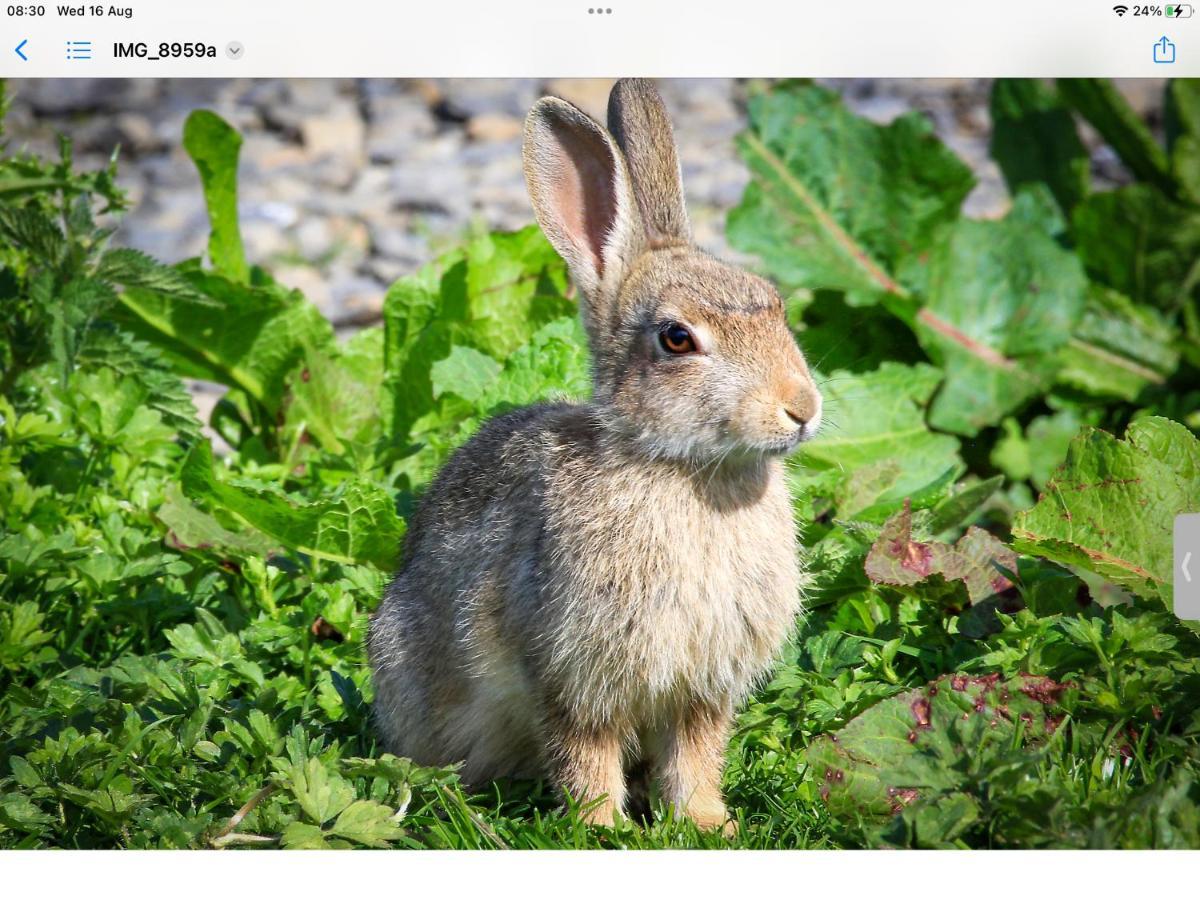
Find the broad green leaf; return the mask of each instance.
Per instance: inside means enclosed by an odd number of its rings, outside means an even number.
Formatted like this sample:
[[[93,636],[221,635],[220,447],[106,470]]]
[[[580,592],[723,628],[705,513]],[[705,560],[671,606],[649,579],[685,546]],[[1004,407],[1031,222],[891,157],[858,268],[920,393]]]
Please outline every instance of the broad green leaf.
[[[727,230],[731,242],[739,249],[759,256],[772,276],[787,288],[832,289],[845,291],[853,304],[873,303],[881,294],[904,294],[890,273],[902,258],[925,250],[938,226],[955,219],[974,181],[969,169],[938,141],[925,117],[908,114],[885,126],[877,126],[849,112],[835,93],[812,85],[788,84],[751,99],[749,129],[738,138],[738,147],[753,177],[740,204],[729,215]]]
[[[1184,194],[1194,203],[1200,203],[1200,79],[1171,79],[1167,85],[1164,111],[1166,120],[1165,125],[1171,158],[1172,171]]]
[[[194,110],[184,124],[183,145],[196,166],[200,176],[211,226],[209,257],[215,270],[236,282],[247,282],[250,276],[239,228],[237,206],[237,167],[242,139],[238,133],[216,114],[206,110]]]
[[[448,391],[472,403],[479,401],[502,370],[502,366],[492,357],[468,346],[455,345],[447,357],[433,364],[431,374],[432,389],[435,399]]]
[[[970,436],[995,423],[1045,389],[1053,381],[1057,350],[1066,344],[1085,307],[1087,283],[1079,262],[1050,235],[1028,227],[1024,220],[1030,213],[1025,207],[1037,202],[1030,194],[1022,194],[1009,217],[999,221],[960,221],[942,230],[928,254],[904,268],[906,282],[917,285],[926,302],[916,318],[916,335],[931,357],[945,368],[946,381],[933,402],[929,423],[940,429]]]
[[[1156,309],[1134,303],[1120,293],[1092,284],[1084,314],[1067,344],[1058,351],[1057,383],[1092,396],[1133,401],[1147,387],[1164,385],[1179,364],[1179,353],[1174,344],[1177,332]]]
[[[1037,489],[1042,490],[1057,468],[1065,459],[1068,447],[1082,425],[1095,421],[1074,407],[1067,407],[1050,415],[1035,417],[1023,432],[1015,419],[1007,419],[1002,423],[1005,434],[994,446],[991,456],[992,462],[1015,481],[1030,480]]]
[[[244,391],[274,414],[284,408],[286,379],[311,350],[328,347],[333,341],[332,327],[302,295],[273,284],[261,285],[240,284],[221,275],[201,270],[192,263],[179,267],[196,290],[220,304],[217,309],[188,302],[172,295],[133,290],[120,295],[127,314],[124,323],[138,336],[161,349],[180,374],[226,384]]]
[[[185,498],[178,484],[171,484],[166,491],[166,499],[156,512],[157,518],[169,529],[166,539],[169,544],[182,550],[214,551],[218,553],[231,553],[238,556],[268,557],[276,548],[276,544],[255,530],[233,531],[223,526],[216,518],[200,509]]]
[[[971,603],[977,603],[1012,587],[1012,583],[1002,572],[1017,572],[1017,556],[988,532],[973,526],[953,545],[935,541],[916,540],[913,536],[911,506],[907,505],[887,521],[866,558],[865,571],[874,583],[910,588],[921,584],[934,576],[940,576],[948,582],[962,582]]]
[[[407,436],[414,423],[434,409],[437,403],[432,380],[434,365],[450,356],[453,346],[464,346],[501,360],[527,342],[540,326],[574,311],[574,304],[565,297],[567,287],[565,266],[535,227],[513,233],[481,236],[463,248],[445,255],[412,276],[396,282],[386,296],[384,306],[386,388],[391,397],[391,431],[399,439]]]
[[[947,484],[964,471],[958,455],[959,443],[953,436],[933,432],[925,425],[925,410],[941,380],[940,371],[928,365],[906,366],[887,362],[871,373],[834,373],[822,382],[826,422],[817,438],[802,449],[793,466],[801,477],[805,470],[832,470],[837,473],[835,492],[839,515],[881,520],[900,506],[904,499],[918,495],[932,485]]]
[[[311,500],[296,499],[269,485],[244,481],[225,482],[214,477],[211,448],[201,443],[190,452],[184,463],[181,478],[184,491],[188,497],[221,507],[290,549],[316,557],[346,563],[369,563],[389,571],[395,564],[405,525],[396,512],[394,500],[379,485],[359,479],[347,479],[335,489]]]
[[[1175,515],[1193,510],[1200,495],[1200,442],[1183,426],[1164,418],[1148,417],[1133,421],[1123,441],[1097,429],[1085,427],[1069,446],[1066,461],[1047,484],[1045,492],[1033,509],[1019,513],[1013,523],[1014,549],[1070,565],[1082,567],[1145,598],[1167,599],[1172,581],[1172,528]]]
[[[1200,210],[1173,202],[1152,186],[1138,184],[1103,193],[1094,194],[1077,208],[1074,217],[1074,230],[1079,256],[1092,277],[1139,303],[1148,304],[1167,312],[1193,307],[1200,299],[1200,269],[1194,264],[1200,257]]]
[[[43,811],[22,794],[13,793],[0,798],[0,826],[20,831],[39,833],[46,831],[55,821],[55,817]]]
[[[314,436],[322,447],[336,454],[345,453],[348,444],[367,446],[379,439],[383,432],[383,332],[381,328],[369,328],[357,333],[345,343],[307,352],[304,361],[288,380],[289,401],[285,421],[286,426],[298,434],[302,432]]]
[[[1104,138],[1134,175],[1169,192],[1174,191],[1175,186],[1166,152],[1110,80],[1089,78],[1057,80],[1058,95],[1083,116]]]
[[[1089,191],[1089,156],[1079,137],[1073,117],[1054,92],[1036,79],[1017,79],[998,79],[993,86],[990,103],[992,123],[991,153],[1001,169],[1011,192],[1015,194],[1023,186],[1040,183],[1048,185],[1062,209],[1068,213]]]
[[[991,478],[965,485],[952,493],[932,508],[928,527],[931,533],[936,534],[959,527],[971,519],[1003,484],[1003,476],[998,475]]]
[[[479,408],[491,414],[508,409],[554,399],[580,399],[590,392],[591,384],[588,353],[584,330],[577,317],[555,320],[545,325],[532,335],[529,342],[510,355],[495,378],[489,382],[478,398]]]
[[[917,804],[935,805],[975,787],[972,772],[985,771],[1006,757],[1019,736],[1026,745],[1045,740],[1056,731],[1059,708],[1070,688],[1051,679],[1023,675],[1006,681],[995,675],[944,675],[926,686],[893,696],[876,704],[835,733],[816,739],[807,750],[807,761],[817,775],[821,797],[834,815],[848,819],[889,817]]]
[[[1179,423],[1157,417],[1134,419],[1129,427],[1126,438],[1147,455],[1168,464],[1185,485],[1200,487],[1200,440],[1184,426]],[[1200,495],[1192,494],[1193,502],[1200,499]]]

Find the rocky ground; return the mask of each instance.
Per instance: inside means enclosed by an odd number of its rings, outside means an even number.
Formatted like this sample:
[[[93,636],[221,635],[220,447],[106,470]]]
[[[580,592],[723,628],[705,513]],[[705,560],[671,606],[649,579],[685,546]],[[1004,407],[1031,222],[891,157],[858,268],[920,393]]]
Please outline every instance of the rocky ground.
[[[13,104],[7,123],[10,146],[52,154],[57,131],[71,135],[81,162],[101,166],[115,145],[121,146],[120,182],[129,190],[134,205],[121,226],[120,240],[170,263],[203,253],[208,227],[198,180],[180,145],[183,121],[196,108],[214,109],[244,134],[240,173],[242,230],[251,260],[266,265],[284,283],[303,290],[342,331],[376,320],[387,285],[419,267],[470,227],[515,228],[532,221],[519,160],[522,118],[539,95],[555,92],[602,118],[610,82],[586,80],[166,80],[76,80],[12,81]],[[699,243],[715,253],[736,257],[724,242],[724,215],[738,201],[748,177],[731,140],[744,126],[747,85],[736,80],[666,80],[660,85],[676,124],[687,191]],[[988,157],[988,82],[969,80],[848,80],[829,82],[855,111],[882,123],[912,109],[929,116],[940,136],[978,173],[980,183],[967,202],[970,216],[1001,215],[1009,202],[998,171]],[[1135,80],[1121,86],[1140,111],[1156,116],[1162,84]],[[1091,136],[1095,168],[1102,181],[1122,177],[1111,153]]]

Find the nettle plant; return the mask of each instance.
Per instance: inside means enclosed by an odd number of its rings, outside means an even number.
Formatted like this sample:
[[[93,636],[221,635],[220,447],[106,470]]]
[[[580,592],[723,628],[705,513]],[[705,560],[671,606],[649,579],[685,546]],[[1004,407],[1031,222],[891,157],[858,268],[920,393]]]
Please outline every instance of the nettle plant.
[[[755,90],[739,145],[753,179],[728,221],[729,239],[791,293],[790,318],[823,384],[830,426],[790,464],[810,578],[808,608],[776,677],[742,713],[726,791],[741,821],[736,846],[1200,846],[1200,639],[1170,614],[1172,518],[1200,498],[1200,86],[1169,84],[1163,145],[1106,82],[997,82],[992,92],[993,152],[1014,197],[1004,219],[973,221],[960,213],[974,177],[915,114],[881,127],[854,116],[826,89],[793,82]],[[112,165],[97,174],[75,171],[67,141],[55,162],[7,153],[0,162],[0,847],[284,847],[724,846],[657,805],[649,822],[592,829],[542,785],[509,784],[467,795],[452,769],[423,769],[375,750],[364,648],[365,621],[394,565],[411,504],[449,453],[489,416],[518,405],[589,391],[588,355],[563,265],[536,230],[476,235],[387,291],[381,324],[339,341],[314,305],[246,259],[237,221],[237,132],[203,110],[189,117],[182,140],[198,171],[212,226],[207,258],[166,266],[111,241],[124,201]],[[1118,154],[1131,180],[1116,190],[1092,191],[1081,118]],[[202,378],[229,387],[208,423],[231,450],[215,455],[181,379]]]

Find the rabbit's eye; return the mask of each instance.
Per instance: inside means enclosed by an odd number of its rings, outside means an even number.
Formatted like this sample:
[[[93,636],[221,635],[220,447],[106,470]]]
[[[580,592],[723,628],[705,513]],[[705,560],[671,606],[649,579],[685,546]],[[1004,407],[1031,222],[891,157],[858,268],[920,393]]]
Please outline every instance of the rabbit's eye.
[[[696,344],[691,332],[685,327],[679,323],[671,322],[663,325],[659,332],[659,342],[663,349],[672,354],[683,354],[696,352]]]

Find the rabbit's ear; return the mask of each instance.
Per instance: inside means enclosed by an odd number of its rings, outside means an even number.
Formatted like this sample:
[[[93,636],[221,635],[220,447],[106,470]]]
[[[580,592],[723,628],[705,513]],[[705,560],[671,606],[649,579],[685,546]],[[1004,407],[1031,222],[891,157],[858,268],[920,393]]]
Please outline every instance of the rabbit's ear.
[[[597,122],[566,101],[548,96],[536,103],[526,120],[523,153],[526,181],[537,219],[547,238],[567,263],[574,280],[588,302],[585,306],[585,323],[591,325],[606,318],[606,311],[596,307],[611,299],[632,262],[644,248],[645,234],[633,195],[624,158],[611,136]]]
[[[608,125],[627,161],[635,194],[649,238],[654,243],[691,243],[691,230],[685,204],[681,172],[670,118],[659,93],[650,81],[639,79],[622,79],[612,88],[608,108]]]

